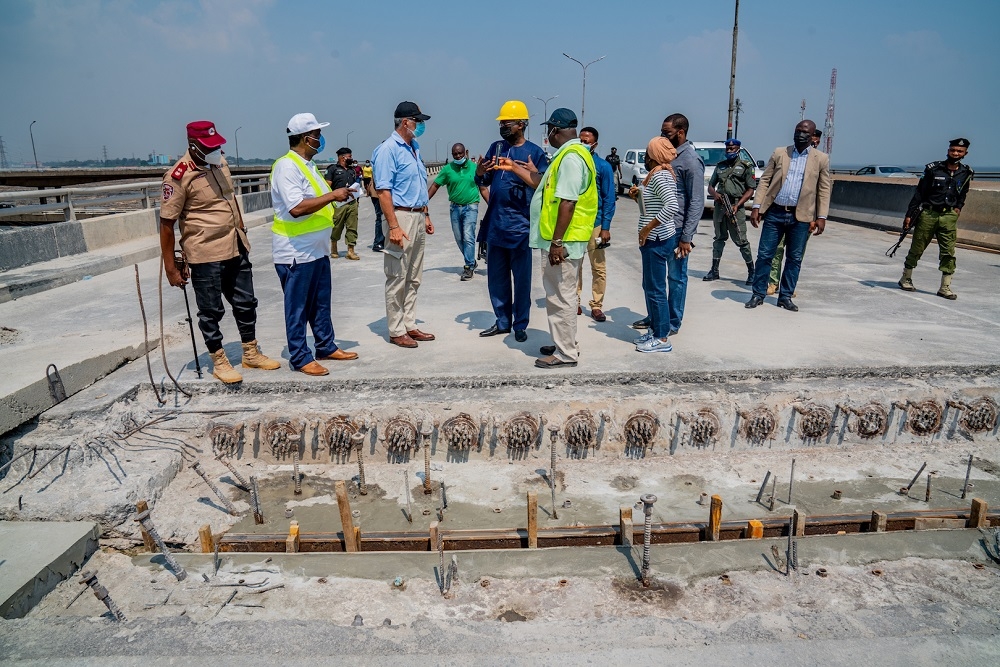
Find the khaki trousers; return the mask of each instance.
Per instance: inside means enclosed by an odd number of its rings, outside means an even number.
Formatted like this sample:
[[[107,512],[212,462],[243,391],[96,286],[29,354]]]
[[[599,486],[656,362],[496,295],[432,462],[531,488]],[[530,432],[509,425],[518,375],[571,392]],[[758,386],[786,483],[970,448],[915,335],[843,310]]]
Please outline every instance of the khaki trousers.
[[[605,250],[597,248],[601,227],[595,226],[587,248],[592,275],[592,298],[588,305],[592,309],[602,309],[606,286],[606,263]],[[577,302],[579,305],[583,286],[583,273],[582,268],[582,261],[577,284]]]
[[[403,248],[389,243],[388,219],[383,220],[383,232],[386,238],[386,244],[383,252],[384,270],[386,276],[385,291],[386,314],[389,333],[391,337],[403,336],[409,331],[416,329],[415,305],[418,291],[421,281],[426,237],[425,217],[422,212],[395,211],[397,221],[403,231],[409,238],[403,240]]]
[[[578,361],[579,349],[576,337],[577,331],[577,294],[575,288],[584,258],[574,260],[566,259],[560,264],[553,266],[549,263],[547,251],[541,251],[541,258],[543,269],[543,285],[546,297],[546,311],[551,335],[556,349],[554,356],[562,361],[569,362]]]

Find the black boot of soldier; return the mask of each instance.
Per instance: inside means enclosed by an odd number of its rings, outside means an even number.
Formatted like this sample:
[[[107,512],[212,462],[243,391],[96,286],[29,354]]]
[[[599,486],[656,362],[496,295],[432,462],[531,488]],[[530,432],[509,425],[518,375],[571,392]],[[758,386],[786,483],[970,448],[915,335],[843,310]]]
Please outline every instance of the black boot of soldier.
[[[745,284],[749,286],[753,284],[754,279],[755,275],[754,262],[747,262],[748,276]]]
[[[720,278],[719,269],[721,258],[713,258],[711,270],[703,277],[703,281],[709,281],[716,280]]]

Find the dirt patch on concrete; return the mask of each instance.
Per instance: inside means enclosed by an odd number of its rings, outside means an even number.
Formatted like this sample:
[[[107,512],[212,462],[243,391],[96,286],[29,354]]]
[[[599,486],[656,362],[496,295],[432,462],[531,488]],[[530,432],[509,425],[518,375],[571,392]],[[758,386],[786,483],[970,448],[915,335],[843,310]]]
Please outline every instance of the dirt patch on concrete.
[[[614,591],[624,602],[656,605],[664,609],[673,608],[684,595],[683,588],[675,582],[654,579],[650,581],[648,587],[644,586],[641,582],[635,579],[617,578],[612,580],[612,587]]]

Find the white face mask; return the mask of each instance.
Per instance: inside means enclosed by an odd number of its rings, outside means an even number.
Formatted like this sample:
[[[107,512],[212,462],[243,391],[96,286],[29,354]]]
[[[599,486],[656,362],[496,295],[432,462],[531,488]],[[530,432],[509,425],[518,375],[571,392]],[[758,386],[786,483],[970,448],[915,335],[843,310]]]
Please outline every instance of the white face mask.
[[[213,151],[204,155],[203,158],[209,165],[217,166],[221,166],[222,162],[222,153],[221,148]]]

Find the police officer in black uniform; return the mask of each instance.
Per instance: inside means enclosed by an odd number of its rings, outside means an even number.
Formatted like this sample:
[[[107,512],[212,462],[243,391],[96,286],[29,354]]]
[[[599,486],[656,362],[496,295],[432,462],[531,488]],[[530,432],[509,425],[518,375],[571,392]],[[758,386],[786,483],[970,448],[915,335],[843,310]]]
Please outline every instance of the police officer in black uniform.
[[[621,160],[616,147],[611,147],[611,153],[604,158],[612,167],[615,178],[615,195],[617,200],[621,187]]]
[[[904,291],[916,291],[912,279],[912,272],[931,239],[936,238],[939,246],[939,269],[942,273],[941,282],[937,295],[953,301],[958,297],[951,289],[951,281],[956,265],[955,247],[957,235],[957,220],[962,209],[975,172],[961,161],[967,154],[970,143],[968,139],[958,138],[950,141],[946,160],[928,163],[908,207],[904,223],[904,230],[914,226],[910,249],[905,260],[903,274],[898,284]]]

